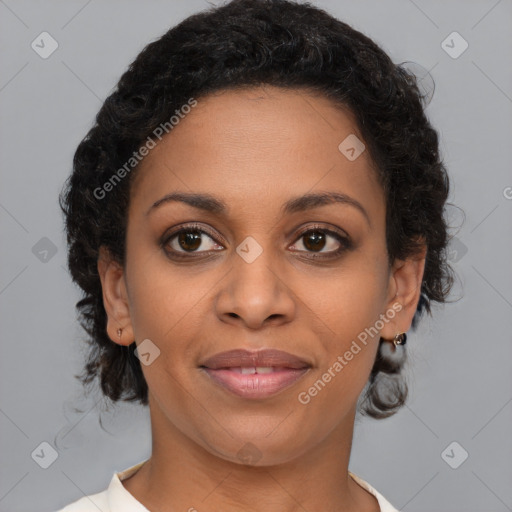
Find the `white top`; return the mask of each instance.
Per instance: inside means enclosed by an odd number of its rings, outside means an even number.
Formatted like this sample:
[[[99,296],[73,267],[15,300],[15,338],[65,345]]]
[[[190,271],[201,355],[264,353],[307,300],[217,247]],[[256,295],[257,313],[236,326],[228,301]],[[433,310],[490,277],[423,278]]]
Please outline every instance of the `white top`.
[[[114,473],[111,482],[106,490],[96,494],[85,496],[57,511],[58,512],[98,512],[99,509],[102,512],[149,512],[147,508],[145,507],[131,495],[121,482],[133,474],[147,461],[145,460],[133,466],[118,473]],[[377,499],[381,512],[399,512],[396,508],[389,503],[380,493],[364,480],[349,471],[349,475],[362,487],[373,495]]]

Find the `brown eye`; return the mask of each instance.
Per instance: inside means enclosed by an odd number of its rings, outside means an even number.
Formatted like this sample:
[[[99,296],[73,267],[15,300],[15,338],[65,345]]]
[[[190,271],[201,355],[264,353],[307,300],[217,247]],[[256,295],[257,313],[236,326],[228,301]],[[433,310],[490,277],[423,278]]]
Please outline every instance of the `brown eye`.
[[[304,242],[304,246],[309,250],[313,251],[317,251],[321,250],[325,247],[326,243],[326,238],[325,234],[319,231],[310,231],[307,235],[303,235]]]
[[[224,247],[217,243],[210,234],[205,231],[194,226],[190,227],[183,227],[179,230],[169,235],[163,240],[162,245],[167,253],[179,257],[183,256],[186,257],[188,252],[190,254],[196,253],[201,254],[216,250]]]
[[[334,231],[318,227],[319,228],[310,229],[301,233],[297,241],[292,248],[299,252],[311,253],[310,257],[325,257],[336,256],[352,247],[350,239]],[[305,250],[300,249],[301,244]]]
[[[185,226],[163,238],[161,246],[170,258],[189,258],[203,256],[209,256],[213,252],[224,250],[224,246],[220,245],[211,234],[197,225]],[[320,227],[315,227],[301,233],[291,249],[296,252],[306,254],[308,258],[331,258],[340,256],[343,252],[352,248],[352,244],[348,236],[344,236],[332,230]]]
[[[177,242],[180,247],[187,251],[196,251],[201,245],[201,233],[198,231],[190,231],[186,232],[182,232],[177,235]]]

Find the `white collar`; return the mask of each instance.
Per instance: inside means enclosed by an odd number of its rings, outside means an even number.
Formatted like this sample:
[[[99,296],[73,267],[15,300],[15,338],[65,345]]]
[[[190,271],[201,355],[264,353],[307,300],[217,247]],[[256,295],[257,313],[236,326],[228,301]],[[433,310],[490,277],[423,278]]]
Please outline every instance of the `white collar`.
[[[111,511],[121,510],[124,512],[150,512],[123,486],[122,481],[133,475],[149,459],[146,459],[120,472],[114,473],[108,489],[106,491],[108,503]],[[382,512],[398,512],[398,510],[392,505],[373,487],[367,482],[358,476],[349,471],[349,475],[362,487],[376,498]]]

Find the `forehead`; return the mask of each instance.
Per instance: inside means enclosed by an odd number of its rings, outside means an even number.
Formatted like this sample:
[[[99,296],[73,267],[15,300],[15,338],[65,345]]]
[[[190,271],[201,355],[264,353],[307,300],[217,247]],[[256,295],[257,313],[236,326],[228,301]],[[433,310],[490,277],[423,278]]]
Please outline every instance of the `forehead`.
[[[177,190],[185,192],[203,192],[222,197],[229,206],[231,200],[244,198],[246,208],[252,203],[261,205],[264,200],[278,208],[288,197],[300,195],[320,189],[337,191],[356,197],[360,201],[382,207],[383,194],[368,152],[364,151],[354,160],[349,160],[339,147],[344,140],[362,140],[353,114],[347,109],[341,109],[323,96],[305,91],[265,86],[261,87],[223,91],[197,99],[197,106],[181,118],[179,122],[140,163],[132,196],[136,207],[144,207],[164,194]]]

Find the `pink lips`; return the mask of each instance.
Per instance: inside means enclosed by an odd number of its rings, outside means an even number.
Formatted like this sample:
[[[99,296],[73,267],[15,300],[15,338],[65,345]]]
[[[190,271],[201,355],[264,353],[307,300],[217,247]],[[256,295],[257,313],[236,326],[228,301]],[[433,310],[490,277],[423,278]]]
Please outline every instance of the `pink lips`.
[[[270,350],[251,351],[239,349],[220,353],[206,360],[201,367],[215,383],[237,395],[244,398],[257,399],[267,398],[281,391],[290,386],[303,376],[312,366],[305,361],[291,354],[277,350]]]

